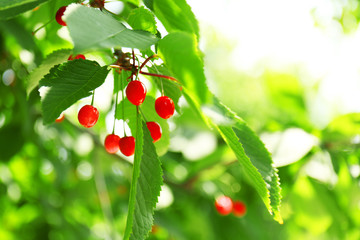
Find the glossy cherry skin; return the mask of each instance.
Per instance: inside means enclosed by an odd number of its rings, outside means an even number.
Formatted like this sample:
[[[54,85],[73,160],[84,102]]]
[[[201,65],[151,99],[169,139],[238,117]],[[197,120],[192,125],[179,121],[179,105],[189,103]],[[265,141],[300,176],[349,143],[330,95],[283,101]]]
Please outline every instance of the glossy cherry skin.
[[[58,23],[63,26],[67,26],[67,25],[62,19],[62,17],[67,7],[68,6],[63,6],[61,7],[60,7],[56,13],[56,14],[55,18]]]
[[[126,156],[130,156],[134,154],[135,150],[135,138],[132,136],[127,136],[122,138],[121,138],[119,142],[119,147],[121,152]]]
[[[110,134],[106,136],[104,144],[105,148],[108,153],[112,154],[116,153],[119,149],[119,145],[120,137],[118,135],[112,134]]]
[[[74,58],[71,54],[68,59],[69,60],[80,59],[84,59],[85,60],[86,59],[84,55],[80,54],[76,55]]]
[[[96,108],[91,105],[84,105],[80,110],[78,114],[78,119],[80,124],[87,128],[93,127],[96,123],[99,117],[99,112]]]
[[[239,201],[234,201],[233,204],[233,214],[238,217],[241,217],[245,215],[247,210],[246,206],[243,202]]]
[[[167,96],[162,96],[158,98],[157,98],[155,102],[155,109],[158,115],[162,118],[167,119],[171,117],[174,113],[175,109],[175,106],[173,100]]]
[[[146,95],[146,93],[147,91],[145,86],[141,81],[135,80],[129,83],[126,89],[126,95],[129,101],[133,104],[137,106],[142,104],[144,102]]]
[[[64,113],[61,113],[59,117],[54,121],[58,123],[59,123],[63,121],[65,118],[65,117]]]
[[[159,140],[160,140],[162,134],[162,130],[160,126],[157,122],[146,122],[147,127],[149,130],[154,143],[158,141]]]
[[[233,209],[233,204],[232,199],[226,196],[221,196],[216,199],[215,204],[216,209],[220,215],[227,215],[231,213]]]

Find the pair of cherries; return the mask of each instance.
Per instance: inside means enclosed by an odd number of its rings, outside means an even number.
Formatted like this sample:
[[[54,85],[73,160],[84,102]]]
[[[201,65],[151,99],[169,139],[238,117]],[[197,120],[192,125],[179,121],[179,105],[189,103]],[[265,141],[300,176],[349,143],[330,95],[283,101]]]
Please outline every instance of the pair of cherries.
[[[126,94],[128,99],[132,104],[137,106],[141,105],[144,101],[146,96],[147,91],[145,86],[141,81],[137,80],[132,80],[128,85],[126,89]],[[175,106],[173,101],[170,97],[166,96],[162,96],[158,98],[157,98],[155,102],[155,109],[157,113],[161,118],[166,119],[171,118],[169,117],[173,116],[175,110]]]
[[[244,216],[246,213],[247,209],[245,204],[241,201],[233,201],[230,197],[226,196],[221,196],[217,198],[215,202],[215,206],[217,211],[220,215],[227,215],[231,213],[232,212],[235,216],[240,217]]]
[[[122,138],[115,134],[110,134],[106,136],[104,144],[106,151],[111,154],[115,154],[119,149],[125,156],[130,156],[134,154],[135,150],[135,138],[132,136],[126,136]],[[150,132],[152,138],[154,142],[158,141],[161,137],[161,128],[159,124],[155,122],[146,122],[147,126]]]

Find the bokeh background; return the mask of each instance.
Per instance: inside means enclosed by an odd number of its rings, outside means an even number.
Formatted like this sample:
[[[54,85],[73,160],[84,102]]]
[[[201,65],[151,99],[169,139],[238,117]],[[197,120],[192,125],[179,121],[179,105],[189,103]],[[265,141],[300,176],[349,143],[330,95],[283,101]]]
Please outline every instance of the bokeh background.
[[[155,225],[149,239],[360,239],[360,60],[359,2],[354,0],[309,1],[261,0],[252,1],[236,0],[217,1],[209,0],[187,0],[199,21],[201,31],[200,48],[204,52],[205,71],[210,89],[228,106],[246,121],[262,139],[273,156],[274,165],[279,169],[283,197],[281,209],[284,224],[280,225],[271,218],[260,198],[241,173],[235,157],[218,135],[207,128],[187,107],[186,101],[182,102],[182,113],[175,116],[170,122],[172,133],[169,152],[162,156],[164,183],[155,215]],[[78,109],[91,100],[84,99],[66,111],[64,122],[43,127],[38,90],[26,96],[26,78],[29,72],[41,63],[42,59],[56,49],[73,48],[67,30],[53,21],[33,36],[31,32],[54,17],[57,8],[72,2],[54,0],[11,20],[0,22],[0,239],[49,239],[53,240],[90,239],[121,239],[125,226],[132,168],[131,160],[119,155],[111,156],[104,151],[103,140],[112,129],[113,119],[112,92],[113,81],[110,76],[96,94],[96,103],[100,110],[100,120],[91,132],[80,127],[76,119]],[[223,194],[244,202],[248,207],[245,217],[221,216],[215,211],[214,202],[216,197]],[[125,19],[131,7],[131,2],[111,1],[105,6]],[[95,52],[85,56],[108,65],[111,61],[107,53]],[[117,131],[121,132],[122,123],[117,121]],[[150,90],[152,83],[142,78]],[[164,36],[167,32],[157,23]]]

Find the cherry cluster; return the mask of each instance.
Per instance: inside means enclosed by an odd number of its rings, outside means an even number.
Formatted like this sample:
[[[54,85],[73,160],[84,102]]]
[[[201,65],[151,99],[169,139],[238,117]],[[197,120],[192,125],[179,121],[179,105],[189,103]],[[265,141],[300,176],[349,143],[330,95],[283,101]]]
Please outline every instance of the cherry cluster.
[[[236,200],[238,201],[233,201],[230,197],[226,196],[221,196],[217,198],[215,202],[215,206],[217,211],[220,215],[228,215],[231,213],[238,217],[241,217],[245,215],[247,210],[246,206],[242,201]]]

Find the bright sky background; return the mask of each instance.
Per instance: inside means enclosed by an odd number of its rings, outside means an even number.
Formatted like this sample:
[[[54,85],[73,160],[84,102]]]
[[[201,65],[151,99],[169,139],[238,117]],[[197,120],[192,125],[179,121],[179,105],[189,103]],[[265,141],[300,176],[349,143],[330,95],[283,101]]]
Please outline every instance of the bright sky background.
[[[320,128],[325,127],[330,120],[340,114],[360,111],[360,31],[354,15],[348,14],[343,14],[346,27],[353,30],[345,34],[343,28],[337,20],[342,17],[344,7],[350,11],[357,8],[356,2],[351,0],[346,1],[326,0],[313,1],[309,0],[294,1],[284,0],[227,0],[223,1],[209,0],[187,0],[199,21],[202,32],[201,46],[206,55],[208,51],[216,52],[219,56],[213,56],[230,64],[239,71],[255,77],[260,76],[265,69],[270,69],[282,72],[291,72],[296,69],[304,86],[310,88],[319,84],[318,92],[309,96],[308,101],[310,118]],[[208,41],[209,30],[213,31],[225,38],[235,46],[231,54],[224,52],[204,48],[204,42]],[[205,62],[211,67],[212,61]]]

